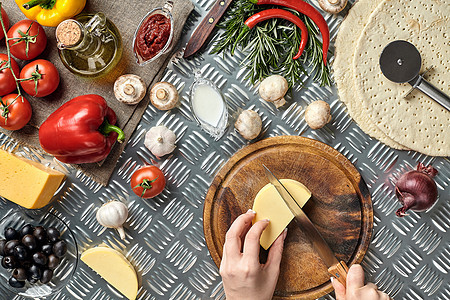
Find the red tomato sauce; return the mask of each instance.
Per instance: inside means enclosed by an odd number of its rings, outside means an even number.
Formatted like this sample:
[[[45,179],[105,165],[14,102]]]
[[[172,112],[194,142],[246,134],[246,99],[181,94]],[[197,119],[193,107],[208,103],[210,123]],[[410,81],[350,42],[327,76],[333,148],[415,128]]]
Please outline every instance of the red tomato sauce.
[[[136,37],[135,47],[140,56],[145,60],[150,59],[159,53],[163,49],[167,42],[169,38],[171,29],[171,24],[169,18],[161,14],[156,14],[148,18],[140,28]]]

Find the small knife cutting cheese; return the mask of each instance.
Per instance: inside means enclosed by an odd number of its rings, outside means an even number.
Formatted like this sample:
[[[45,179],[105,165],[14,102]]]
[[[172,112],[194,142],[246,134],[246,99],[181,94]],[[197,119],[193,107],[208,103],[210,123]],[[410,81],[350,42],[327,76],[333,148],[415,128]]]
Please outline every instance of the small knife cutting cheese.
[[[266,219],[270,220],[268,227],[263,232],[260,239],[260,243],[263,248],[267,250],[292,220],[294,216],[281,197],[274,186],[270,183],[266,185],[259,191],[254,200],[253,209],[256,213],[253,223]],[[304,206],[311,196],[311,192],[300,182],[290,179],[281,179],[280,181],[286,188],[296,201],[300,208]]]
[[[30,160],[18,157],[6,151],[0,149],[0,172],[2,175],[2,183],[0,186],[0,196],[1,196],[28,209],[37,209],[46,206],[50,201],[65,177],[63,173],[52,169]]]

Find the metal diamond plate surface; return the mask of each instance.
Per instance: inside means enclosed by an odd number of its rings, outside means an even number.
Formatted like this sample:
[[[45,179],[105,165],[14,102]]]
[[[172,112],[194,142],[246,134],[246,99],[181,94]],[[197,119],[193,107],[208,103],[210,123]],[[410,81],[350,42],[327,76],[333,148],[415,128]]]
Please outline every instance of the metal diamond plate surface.
[[[169,112],[161,112],[150,106],[126,147],[108,187],[103,187],[70,166],[58,164],[59,168],[69,174],[69,178],[57,193],[55,201],[46,208],[65,220],[76,234],[81,251],[103,243],[122,252],[135,267],[142,281],[138,296],[140,300],[167,299],[225,299],[220,275],[208,252],[203,234],[202,215],[204,197],[214,176],[231,155],[248,144],[231,126],[222,138],[216,141],[198,127],[192,115],[188,102],[188,90],[194,79],[193,74],[197,69],[220,87],[226,97],[232,125],[240,109],[252,108],[259,113],[263,121],[263,137],[286,135],[301,135],[327,143],[345,155],[358,169],[369,186],[374,204],[374,232],[372,241],[363,263],[367,279],[396,299],[450,299],[450,163],[448,158],[433,158],[411,151],[396,151],[372,139],[359,129],[346,112],[346,107],[339,101],[335,87],[321,87],[308,78],[303,89],[296,87],[286,106],[279,110],[258,98],[257,88],[244,80],[247,71],[239,66],[244,56],[238,52],[233,56],[210,55],[211,44],[203,53],[185,61],[179,53],[174,56],[165,73],[163,80],[173,83],[178,89],[182,98],[180,107]],[[396,218],[395,211],[399,206],[391,183],[402,173],[419,163],[432,164],[439,172],[436,181],[439,191],[439,200],[430,211],[423,213],[410,212],[408,217]],[[125,299],[84,264],[80,263],[72,282],[50,299]],[[130,187],[131,173],[145,163],[154,163],[162,169],[167,179],[167,189],[154,199],[143,200],[133,194]],[[95,219],[95,213],[101,205],[111,199],[120,199],[128,204],[130,213],[125,228],[127,239],[123,242],[115,231],[101,227]],[[173,154],[163,159],[153,156],[144,146],[144,135],[149,128],[163,123],[177,134],[177,148]],[[333,121],[320,130],[311,130],[304,121],[304,109],[311,102],[318,99],[326,100],[331,106]],[[194,0],[196,8],[186,23],[181,44],[185,44],[196,25],[211,7],[215,0]],[[7,149],[48,164],[48,158],[1,135],[0,144]],[[333,39],[343,18],[325,14]],[[19,207],[1,198],[0,207],[2,216]],[[23,299],[0,290],[1,299]],[[321,299],[335,299],[331,294]]]

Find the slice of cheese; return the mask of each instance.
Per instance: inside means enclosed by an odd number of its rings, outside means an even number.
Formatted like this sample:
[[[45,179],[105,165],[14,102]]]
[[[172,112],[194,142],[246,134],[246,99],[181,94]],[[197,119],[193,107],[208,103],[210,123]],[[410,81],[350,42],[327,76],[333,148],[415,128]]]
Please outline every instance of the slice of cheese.
[[[285,203],[273,185],[269,183],[259,191],[254,200],[253,209],[256,213],[253,223],[262,220],[267,219],[271,220],[268,226],[263,232],[260,239],[260,243],[263,248],[267,250],[292,220],[294,216]],[[281,182],[301,207],[303,207],[311,196],[311,192],[300,182],[290,179],[280,179]]]
[[[82,253],[81,260],[97,273],[110,284],[126,297],[131,300],[136,299],[138,291],[138,279],[134,268],[126,258],[118,251],[108,247],[101,246],[89,249]]]
[[[65,176],[63,173],[44,166],[36,162],[26,159],[18,157],[10,153],[0,149],[0,172],[2,179],[2,183],[0,186],[0,196],[1,196],[26,208],[31,209],[36,209],[41,208],[48,204],[59,187]]]

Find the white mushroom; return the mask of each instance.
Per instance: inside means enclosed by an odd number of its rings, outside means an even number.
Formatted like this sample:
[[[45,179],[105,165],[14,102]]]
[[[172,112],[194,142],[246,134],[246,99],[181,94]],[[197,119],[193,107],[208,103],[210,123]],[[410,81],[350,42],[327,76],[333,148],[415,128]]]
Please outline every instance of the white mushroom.
[[[346,0],[318,0],[318,2],[320,6],[323,10],[328,12],[332,14],[336,14],[343,10],[346,6],[348,1]]]
[[[161,126],[152,127],[146,134],[144,144],[155,156],[161,157],[165,155],[173,152],[175,148],[176,137],[175,133],[166,127],[161,125]]]
[[[144,97],[146,93],[146,85],[142,78],[136,75],[130,74],[120,76],[115,82],[114,87],[114,93],[117,100],[121,102],[126,104],[133,105],[139,103]]]
[[[276,108],[283,106],[286,102],[284,98],[285,95],[288,90],[288,84],[287,80],[283,77],[279,75],[272,75],[263,80],[260,85],[259,89],[259,93],[262,99],[266,101],[271,102],[275,104]]]
[[[235,127],[238,132],[247,140],[251,140],[255,138],[260,134],[262,127],[262,122],[260,116],[255,111],[251,110],[243,110],[238,117],[235,123]]]
[[[160,110],[169,110],[175,107],[179,102],[179,95],[177,90],[175,86],[170,83],[166,82],[157,82],[152,88],[150,92],[150,99],[153,105]]]
[[[309,126],[313,129],[319,129],[326,125],[327,123],[331,121],[330,107],[329,104],[321,100],[317,100],[308,105],[305,111],[305,120]]]

